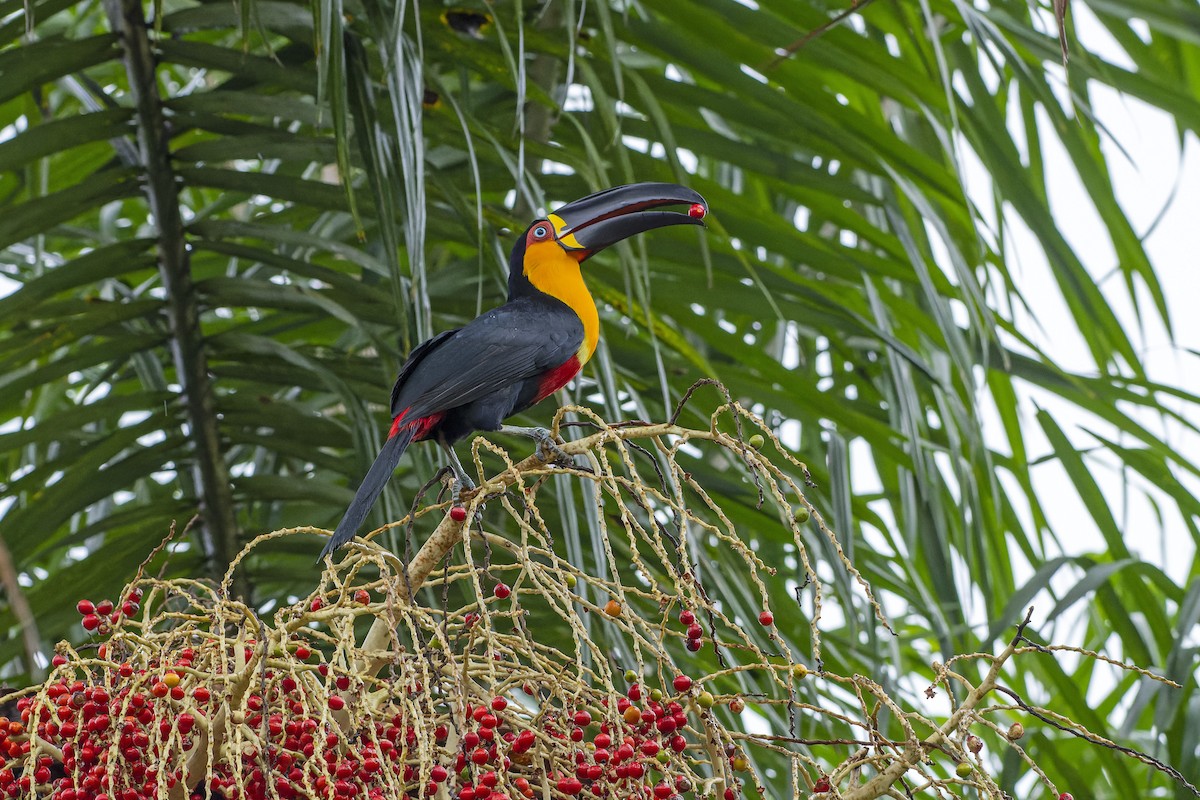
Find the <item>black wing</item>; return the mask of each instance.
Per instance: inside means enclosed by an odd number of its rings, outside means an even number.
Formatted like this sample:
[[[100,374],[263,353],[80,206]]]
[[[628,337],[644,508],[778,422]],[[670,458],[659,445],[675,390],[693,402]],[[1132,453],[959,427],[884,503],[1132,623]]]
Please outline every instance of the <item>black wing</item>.
[[[440,334],[416,347],[402,369],[392,393],[392,417],[406,410],[414,418],[457,407],[533,378],[561,365],[577,352],[583,340],[583,326],[577,315],[566,305],[552,298],[521,298],[483,314],[462,328]]]
[[[447,339],[459,332],[462,328],[456,328],[436,334],[413,348],[400,370],[391,394],[391,405],[393,417],[398,413],[397,409],[405,407],[397,405],[400,392],[415,368],[431,352]]]

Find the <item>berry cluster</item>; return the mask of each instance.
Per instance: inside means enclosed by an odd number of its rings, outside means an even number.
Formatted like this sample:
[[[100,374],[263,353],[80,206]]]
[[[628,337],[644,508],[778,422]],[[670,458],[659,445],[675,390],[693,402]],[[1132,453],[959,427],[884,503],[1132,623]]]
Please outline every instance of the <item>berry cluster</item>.
[[[81,625],[86,630],[106,637],[111,631],[111,627],[116,625],[124,617],[133,617],[138,613],[143,593],[140,588],[134,587],[126,595],[120,606],[116,607],[112,601],[106,599],[96,603],[84,598],[77,603],[76,608],[81,617]]]
[[[515,703],[500,694],[455,707],[443,690],[427,691],[419,682],[403,677],[405,689],[347,728],[336,718],[370,688],[330,662],[322,651],[297,641],[271,658],[241,698],[221,679],[254,659],[257,643],[251,638],[240,645],[207,639],[158,659],[130,659],[130,651],[114,641],[101,644],[95,661],[59,654],[54,657],[55,677],[16,703],[19,719],[0,719],[0,797],[44,797],[53,800],[147,800],[178,792],[182,783],[193,789],[189,797],[252,800],[271,798],[347,798],[420,800],[446,789],[456,800],[526,800],[546,796],[682,800],[696,782],[689,750],[703,731],[715,698],[707,691],[695,692],[693,678],[679,674],[663,692],[632,681],[623,695],[581,696],[571,705],[557,705],[533,684],[523,685],[524,701]],[[209,731],[228,723],[221,745],[199,784],[188,780],[190,757],[210,746]],[[730,747],[726,753],[734,770],[745,769],[745,757]],[[442,709],[431,718],[416,719],[413,708]],[[80,603],[81,613],[98,615],[100,605]],[[351,594],[354,604],[368,604],[370,596]]]

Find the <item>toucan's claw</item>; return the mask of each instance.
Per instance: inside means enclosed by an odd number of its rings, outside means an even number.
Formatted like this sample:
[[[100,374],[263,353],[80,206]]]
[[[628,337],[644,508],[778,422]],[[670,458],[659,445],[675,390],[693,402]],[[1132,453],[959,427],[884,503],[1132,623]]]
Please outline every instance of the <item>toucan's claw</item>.
[[[561,468],[574,470],[579,469],[574,457],[565,451],[546,428],[534,428],[534,438],[537,445],[537,457],[544,462]]]
[[[538,455],[543,461],[560,466],[569,465],[574,466],[574,459],[564,451],[557,441],[544,429],[537,429],[545,436],[537,438]]]
[[[453,448],[443,442],[439,442],[448,456],[448,468],[453,476],[453,481],[451,485],[452,496],[458,498],[465,491],[469,491],[476,488],[475,484],[466,471]]]
[[[474,490],[476,486],[469,476],[464,474],[455,476],[455,482],[451,489],[456,489],[455,494],[459,496],[465,492]]]
[[[575,462],[574,457],[567,453],[548,429],[541,427],[527,427],[502,425],[499,432],[513,435],[517,435],[532,439],[536,444],[535,456],[544,463],[570,469],[579,469]]]

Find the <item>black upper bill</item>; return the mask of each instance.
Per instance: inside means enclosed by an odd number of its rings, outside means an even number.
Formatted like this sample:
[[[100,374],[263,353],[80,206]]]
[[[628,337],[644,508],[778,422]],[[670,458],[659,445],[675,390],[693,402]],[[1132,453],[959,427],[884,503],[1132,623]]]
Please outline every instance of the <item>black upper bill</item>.
[[[648,182],[615,187],[586,197],[561,207],[547,216],[555,228],[556,239],[566,250],[585,251],[584,259],[609,246],[639,233],[666,226],[686,224],[703,226],[702,218],[708,209],[703,197],[693,190],[675,184]],[[664,206],[687,205],[683,212],[661,210]],[[694,216],[688,213],[695,206],[701,210]]]

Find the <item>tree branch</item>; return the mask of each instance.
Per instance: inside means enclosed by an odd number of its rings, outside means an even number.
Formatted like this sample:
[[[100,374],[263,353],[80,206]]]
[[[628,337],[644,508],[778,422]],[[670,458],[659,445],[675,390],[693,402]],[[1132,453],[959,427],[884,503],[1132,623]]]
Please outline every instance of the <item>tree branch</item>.
[[[20,626],[24,643],[28,673],[34,681],[40,681],[44,675],[44,671],[39,662],[38,656],[42,655],[41,640],[35,617],[18,581],[18,577],[10,551],[2,538],[0,538],[0,586],[4,591],[14,615]]]
[[[104,5],[113,29],[120,37],[136,115],[140,165],[144,172],[145,192],[158,236],[160,279],[165,290],[173,360],[185,407],[189,435],[194,451],[194,492],[198,500],[203,524],[201,536],[213,578],[219,578],[238,548],[238,531],[228,468],[222,452],[197,303],[184,227],[179,205],[178,184],[171,160],[167,127],[156,79],[156,64],[141,0],[105,0]],[[248,587],[240,575],[233,594],[247,597]]]

